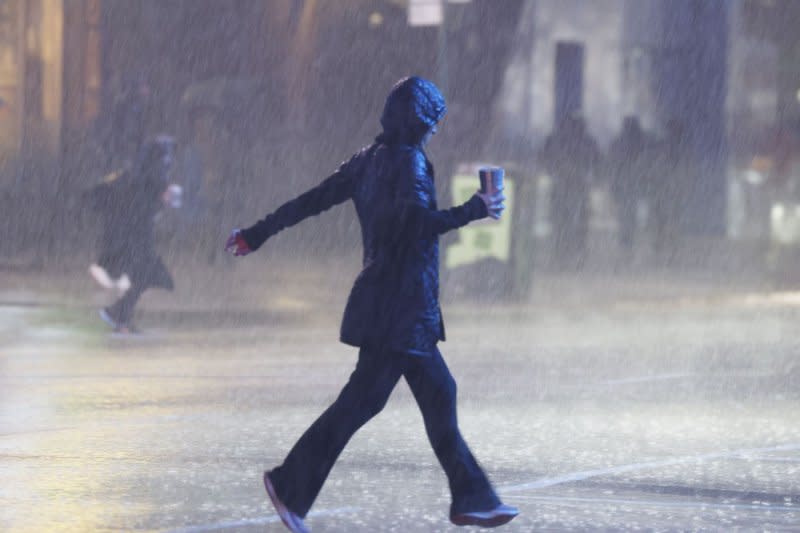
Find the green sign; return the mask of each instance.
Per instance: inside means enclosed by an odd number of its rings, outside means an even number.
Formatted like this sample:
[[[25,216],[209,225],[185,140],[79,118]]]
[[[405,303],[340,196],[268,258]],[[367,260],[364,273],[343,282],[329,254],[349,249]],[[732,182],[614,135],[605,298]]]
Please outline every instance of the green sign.
[[[504,262],[508,262],[510,257],[511,243],[511,216],[513,207],[514,187],[514,181],[507,176],[504,178],[506,202],[506,208],[500,220],[495,220],[488,218],[473,222],[458,230],[458,241],[446,249],[445,268],[453,268],[463,265],[471,264],[486,258],[495,258]],[[453,205],[459,205],[467,201],[476,191],[479,186],[478,175],[455,175],[452,181]]]

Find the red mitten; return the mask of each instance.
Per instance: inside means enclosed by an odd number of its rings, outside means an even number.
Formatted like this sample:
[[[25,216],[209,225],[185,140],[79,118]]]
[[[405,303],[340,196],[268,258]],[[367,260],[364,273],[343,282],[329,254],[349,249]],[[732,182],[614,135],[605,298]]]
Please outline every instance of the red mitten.
[[[235,256],[243,256],[253,252],[241,234],[240,229],[234,229],[226,243],[225,250]]]

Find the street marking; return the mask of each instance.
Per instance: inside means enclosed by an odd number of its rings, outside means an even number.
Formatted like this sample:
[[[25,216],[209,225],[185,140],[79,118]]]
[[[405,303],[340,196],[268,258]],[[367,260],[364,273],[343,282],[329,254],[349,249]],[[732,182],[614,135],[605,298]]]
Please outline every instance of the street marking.
[[[737,298],[731,296],[730,301],[735,302],[740,302],[749,306],[765,306],[775,304],[781,304],[789,306],[793,306],[800,305],[800,291],[776,291],[764,293],[746,293],[741,295]]]
[[[250,519],[245,519],[236,521],[220,522],[221,523],[193,526],[179,529],[169,530],[169,533],[199,533],[209,531],[237,528],[243,526],[247,526],[264,525],[272,523],[278,523],[282,520],[277,516],[271,516],[269,517],[265,517]]]
[[[748,461],[763,462],[800,462],[800,456],[794,457],[770,456],[756,456],[742,455],[740,456],[735,456],[735,458],[744,460]]]
[[[167,533],[201,533],[211,531],[216,531],[236,528],[244,526],[264,525],[272,523],[279,523],[282,519],[277,515],[247,519],[227,521],[208,524],[204,524],[168,530]],[[358,512],[360,509],[356,507],[343,507],[326,510],[313,511],[308,514],[308,518],[320,516],[330,516]]]
[[[672,373],[666,374],[636,376],[585,383],[565,385],[569,388],[602,387],[647,383],[692,378],[702,378],[704,374],[694,373]],[[775,372],[729,372],[715,375],[719,378],[741,378],[756,379],[773,377],[779,374]]]
[[[49,432],[54,432],[68,430],[78,429],[78,426],[64,426],[66,427],[45,428],[25,430],[19,431],[15,431],[4,433],[0,433],[0,438],[9,437],[14,437],[33,434]]]
[[[503,487],[499,491],[505,493],[539,489],[572,482],[581,481],[595,477],[645,470],[722,458],[730,458],[779,451],[793,451],[800,450],[800,442],[772,447],[734,450],[726,452],[718,452],[692,456],[687,456],[664,460],[623,465],[608,468],[574,472],[548,478],[539,479],[531,482]]]
[[[663,374],[657,375],[639,376],[609,380],[593,383],[593,385],[614,385],[629,384],[678,379],[696,376],[692,373],[674,373],[672,374]]]
[[[696,509],[717,509],[734,510],[739,509],[790,512],[796,513],[800,512],[800,507],[788,505],[760,504],[729,504],[694,502],[686,502],[655,500],[638,500],[610,498],[568,497],[529,495],[515,498],[515,500],[529,502],[551,502],[566,505],[572,504],[579,505],[586,503],[609,504],[656,507]]]

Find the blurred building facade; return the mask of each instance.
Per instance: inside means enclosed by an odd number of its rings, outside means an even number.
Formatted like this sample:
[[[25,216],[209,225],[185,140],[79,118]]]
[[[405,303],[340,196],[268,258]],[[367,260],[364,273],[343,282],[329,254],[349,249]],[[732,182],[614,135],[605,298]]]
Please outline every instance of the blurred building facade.
[[[590,131],[604,148],[617,133],[624,115],[637,114],[646,128],[660,133],[673,116],[692,122],[693,147],[706,163],[690,223],[694,230],[723,231],[726,215],[726,168],[729,154],[737,155],[756,143],[763,129],[797,113],[800,84],[800,47],[793,22],[799,20],[800,3],[792,0],[508,0],[478,0],[441,3],[443,18],[437,26],[409,26],[407,0],[352,0],[344,3],[315,0],[170,0],[3,0],[0,4],[0,162],[26,161],[24,174],[68,184],[94,179],[96,150],[108,134],[110,113],[126,77],[146,79],[150,92],[146,123],[147,132],[170,131],[181,136],[187,121],[186,95],[190,88],[211,82],[235,82],[231,94],[220,90],[209,105],[227,104],[216,127],[248,146],[232,151],[238,159],[262,160],[239,177],[246,182],[272,169],[277,176],[293,173],[285,194],[311,183],[380,130],[378,119],[386,91],[399,76],[413,73],[432,78],[444,86],[451,108],[447,126],[431,149],[441,171],[448,173],[457,161],[511,158],[526,165],[556,121],[556,49],[563,44],[581,45],[583,51],[580,107]],[[22,180],[20,172],[3,172],[0,185],[7,188]],[[36,167],[46,160],[59,164],[51,173]],[[242,86],[260,98],[239,98]]]
[[[259,204],[245,216],[255,216],[330,172],[341,159],[371,140],[380,130],[379,117],[386,93],[401,75],[424,75],[450,87],[452,109],[464,108],[462,124],[449,129],[448,148],[467,140],[478,145],[501,80],[522,0],[509,0],[502,11],[490,0],[448,5],[445,26],[410,26],[405,0],[354,0],[346,2],[307,0],[240,0],[234,3],[211,0],[2,0],[0,6],[0,198],[2,205],[34,205],[66,220],[76,207],[78,191],[107,171],[112,160],[106,154],[114,128],[113,115],[126,83],[133,79],[145,82],[148,95],[143,117],[146,134],[167,131],[190,143],[198,108],[211,113],[216,163],[231,187],[250,184],[258,194],[235,193]],[[35,242],[49,229],[45,222],[27,226],[9,250],[22,243]],[[16,227],[10,215],[2,220],[3,229]],[[341,224],[352,226],[345,216]]]
[[[618,132],[625,115],[637,115],[647,129],[662,133],[670,120],[678,119],[686,124],[692,147],[704,164],[701,180],[689,196],[695,204],[687,213],[687,223],[693,231],[725,232],[726,101],[729,88],[728,81],[730,14],[736,4],[722,0],[603,0],[588,2],[577,0],[538,0],[527,3],[518,30],[518,47],[504,82],[503,95],[497,101],[496,144],[515,146],[517,157],[523,157],[527,146],[540,146],[546,136],[559,122],[557,97],[563,89],[557,87],[561,67],[556,62],[557,51],[566,44],[583,48],[582,96],[574,110],[584,117],[591,132],[604,148]]]
[[[638,115],[645,128],[660,136],[671,119],[683,121],[694,153],[702,169],[690,192],[686,223],[688,233],[730,234],[731,218],[742,219],[743,213],[730,213],[731,195],[740,195],[737,173],[771,142],[775,130],[800,119],[800,34],[795,30],[800,17],[800,2],[785,0],[607,0],[584,2],[577,0],[538,0],[525,3],[519,22],[512,59],[504,77],[500,97],[496,99],[492,151],[509,151],[512,158],[524,162],[531,146],[539,146],[557,121],[557,48],[566,44],[584,47],[580,108],[591,132],[604,147],[618,133],[624,115]],[[752,224],[739,219],[738,225]]]
[[[58,159],[66,141],[93,121],[99,110],[101,82],[100,67],[100,0],[4,0],[0,5],[0,142],[0,158],[6,162],[27,154],[41,157]]]
[[[270,119],[291,122],[298,129],[332,123],[373,134],[378,123],[364,124],[363,116],[380,110],[386,92],[398,77],[412,72],[442,81],[441,51],[449,56],[447,75],[453,102],[486,104],[494,98],[506,63],[501,52],[509,48],[522,0],[510,0],[501,11],[485,0],[449,5],[445,27],[408,26],[407,2],[395,0],[355,0],[347,2],[321,2],[313,0],[242,0],[234,3],[209,0],[139,0],[4,0],[0,5],[0,151],[5,159],[25,153],[28,146],[58,157],[84,140],[81,132],[108,113],[126,76],[146,79],[152,93],[148,124],[150,130],[174,129],[180,117],[179,104],[187,86],[214,79],[253,80],[270,96]],[[485,123],[489,114],[482,110],[474,123]],[[447,36],[448,50],[442,49],[442,35]]]

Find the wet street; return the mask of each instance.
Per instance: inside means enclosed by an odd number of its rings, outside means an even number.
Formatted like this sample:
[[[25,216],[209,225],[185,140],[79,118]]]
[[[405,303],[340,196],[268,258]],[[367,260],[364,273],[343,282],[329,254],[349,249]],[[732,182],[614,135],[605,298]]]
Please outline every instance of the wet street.
[[[441,348],[459,385],[460,418],[463,434],[507,503],[520,507],[521,513],[504,531],[741,530],[797,531],[800,526],[800,345],[797,334],[800,300],[796,293],[601,305],[519,308],[496,306],[480,313],[464,304],[446,308],[449,340]],[[263,470],[279,463],[294,441],[337,394],[355,363],[356,350],[337,343],[338,313],[254,310],[208,316],[145,304],[144,334],[136,337],[109,336],[88,306],[23,305],[19,298],[0,307],[0,530],[13,532],[72,531],[284,531],[260,484]],[[306,522],[314,532],[457,531],[447,520],[449,498],[445,479],[426,440],[421,418],[405,383],[401,381],[385,410],[354,437],[338,462]]]

